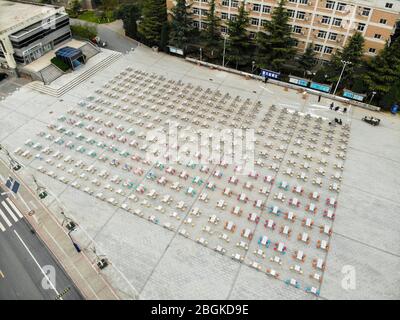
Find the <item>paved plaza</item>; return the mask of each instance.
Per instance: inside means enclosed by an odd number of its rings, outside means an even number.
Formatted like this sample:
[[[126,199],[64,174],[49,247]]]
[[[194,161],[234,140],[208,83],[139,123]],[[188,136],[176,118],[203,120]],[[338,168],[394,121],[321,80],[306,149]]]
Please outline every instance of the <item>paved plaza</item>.
[[[49,96],[24,87],[0,102],[0,141],[26,166],[23,170],[27,181],[33,188],[31,172],[68,208],[68,214],[95,240],[97,252],[108,256],[114,267],[104,271],[113,285],[127,298],[137,293],[143,299],[400,299],[400,196],[399,157],[400,129],[398,117],[380,114],[381,126],[374,128],[360,121],[361,117],[374,112],[348,106],[345,114],[328,109],[331,101],[291,90],[192,64],[142,47],[139,47],[59,98]],[[44,200],[57,215],[58,206],[53,197]],[[343,126],[328,124],[335,116],[343,119]]]

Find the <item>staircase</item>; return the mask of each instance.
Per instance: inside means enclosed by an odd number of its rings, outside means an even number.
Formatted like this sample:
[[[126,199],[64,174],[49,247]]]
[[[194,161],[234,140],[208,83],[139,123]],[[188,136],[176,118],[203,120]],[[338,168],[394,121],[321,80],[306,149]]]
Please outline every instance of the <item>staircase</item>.
[[[100,50],[90,43],[86,43],[86,44],[79,48],[80,49],[81,49],[83,53],[86,57],[86,60],[88,60],[92,57],[100,52]]]
[[[44,84],[43,82],[37,81],[32,82],[26,85],[27,87],[45,94],[55,97],[59,97],[63,95],[98,72],[104,69],[119,59],[123,54],[116,52],[107,57],[103,60],[94,65],[83,72],[78,76],[59,88],[55,88]]]
[[[41,78],[46,85],[51,83],[51,82],[55,80],[64,74],[62,71],[52,64],[51,64],[40,71],[39,70],[40,76]]]

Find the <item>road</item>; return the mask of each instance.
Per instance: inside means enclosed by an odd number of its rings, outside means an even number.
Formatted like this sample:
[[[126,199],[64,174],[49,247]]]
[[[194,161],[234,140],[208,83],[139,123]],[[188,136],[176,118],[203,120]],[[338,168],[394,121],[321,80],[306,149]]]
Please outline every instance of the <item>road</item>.
[[[123,53],[127,53],[126,52],[136,48],[138,46],[138,42],[117,32],[107,25],[101,24],[92,23],[76,19],[70,19],[71,25],[84,24],[93,26],[97,29],[98,35],[102,40],[107,42],[107,47],[105,48],[116,51]]]
[[[35,233],[31,231],[30,225],[22,215],[20,211],[14,207],[12,203],[13,197],[9,197],[5,193],[5,189],[0,188],[0,300],[54,300],[61,295],[60,300],[82,300],[83,298],[68,276]]]

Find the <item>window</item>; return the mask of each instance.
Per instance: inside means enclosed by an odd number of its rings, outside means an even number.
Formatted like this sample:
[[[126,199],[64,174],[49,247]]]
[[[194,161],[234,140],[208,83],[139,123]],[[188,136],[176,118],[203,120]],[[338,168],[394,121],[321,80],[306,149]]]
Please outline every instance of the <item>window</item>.
[[[327,16],[323,16],[321,20],[321,23],[324,24],[329,24],[331,19],[331,18]]]
[[[239,1],[235,0],[231,0],[231,7],[237,8],[239,5]]]
[[[250,32],[249,35],[250,40],[251,39],[255,39],[256,37],[256,32]]]
[[[193,9],[193,14],[195,15],[199,15],[200,13],[200,9],[195,7]]]
[[[380,23],[383,24],[387,24],[387,20],[382,18],[381,20],[380,18]]]
[[[196,28],[200,27],[199,26],[199,21],[193,21],[193,26]]]
[[[301,34],[302,32],[302,27],[298,26],[293,26],[293,29],[292,29],[294,33]]]
[[[299,19],[304,20],[306,15],[306,13],[301,11],[298,11],[296,17]]]
[[[364,7],[363,9],[362,7],[361,15],[364,16],[368,17],[370,14],[371,9],[369,8]]]
[[[374,37],[376,39],[381,39],[382,37],[382,35],[380,34],[375,34]]]
[[[221,33],[226,33],[224,34],[228,33],[228,28],[225,26],[221,26]]]
[[[229,2],[231,1],[227,0],[222,0],[222,6],[229,6]]]
[[[221,13],[221,19],[223,20],[227,20],[229,16],[228,13],[222,12]]]
[[[328,0],[326,3],[325,8],[330,9],[334,9],[335,3],[336,2]]]
[[[390,9],[393,8],[393,3],[386,3],[385,5],[385,9],[386,8]]]
[[[323,46],[318,44],[315,44],[314,47],[314,51],[317,52],[322,52],[323,48]]]
[[[259,19],[255,18],[251,18],[250,23],[252,24],[250,25],[257,26],[259,25]]]
[[[339,2],[338,4],[337,2],[337,7],[335,8],[339,11],[345,11],[346,7],[346,3]]]
[[[288,16],[291,18],[294,18],[295,16],[295,11],[290,9],[288,9],[287,12],[288,12]]]
[[[293,39],[293,45],[297,47],[299,45],[299,41],[297,39]]]
[[[308,4],[308,0],[299,0],[299,4],[307,5]]]
[[[357,31],[363,32],[365,30],[366,24],[363,23],[359,23],[357,27]]]
[[[324,49],[324,53],[327,54],[332,54],[333,50],[333,48],[328,46],[327,45]]]
[[[340,18],[334,18],[333,21],[332,25],[333,24],[335,26],[341,26],[342,22],[342,19]]]
[[[261,19],[261,26],[264,27],[267,25],[268,21],[269,20]]]
[[[232,21],[236,21],[237,17],[237,15],[235,14],[231,14],[230,17],[231,22]]]
[[[253,4],[253,11],[260,12],[261,8],[261,5],[259,4]]]
[[[208,14],[208,10],[204,9],[201,9],[201,15],[206,16]]]
[[[207,23],[203,22],[200,22],[200,29],[204,30],[205,29],[207,28]]]
[[[332,41],[336,41],[338,37],[338,34],[336,33],[331,33],[333,32],[329,33],[328,39]]]
[[[208,0],[201,0],[201,2],[206,3],[208,3]]]
[[[318,38],[325,39],[327,34],[327,32],[322,30],[320,30],[317,35]]]
[[[269,6],[263,5],[262,8],[262,12],[265,13],[270,13],[271,11],[271,7]]]
[[[374,48],[369,48],[368,52],[370,53],[374,53],[372,54],[376,53],[376,49]]]

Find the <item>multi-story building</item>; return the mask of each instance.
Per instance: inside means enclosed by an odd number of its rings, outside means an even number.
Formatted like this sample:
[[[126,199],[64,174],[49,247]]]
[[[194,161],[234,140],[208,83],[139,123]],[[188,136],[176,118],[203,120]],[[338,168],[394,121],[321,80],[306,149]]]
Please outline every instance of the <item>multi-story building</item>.
[[[25,65],[39,58],[46,53],[63,43],[71,39],[71,34],[69,18],[63,7],[57,7],[41,5],[36,5],[24,3],[7,1],[0,0],[0,64],[6,64],[10,69],[15,69],[18,65]]]
[[[357,31],[362,33],[365,38],[365,56],[375,56],[385,45],[386,41],[390,40],[396,28],[396,23],[400,17],[400,0],[286,0],[286,7],[290,16],[289,22],[292,27],[292,33],[299,51],[304,52],[308,45],[312,44],[318,59],[329,60],[332,54],[338,49],[343,48],[350,37]],[[271,14],[278,5],[279,0],[245,0],[246,9],[249,13],[250,25],[248,29],[250,38],[254,38],[257,32],[263,31],[266,21],[271,20]],[[221,33],[227,33],[227,23],[229,19],[235,19],[241,0],[216,0],[216,11],[221,20]],[[190,0],[195,26],[203,30],[206,26],[206,15],[209,9],[209,0]],[[174,6],[175,0],[167,0],[167,6],[169,10]]]

